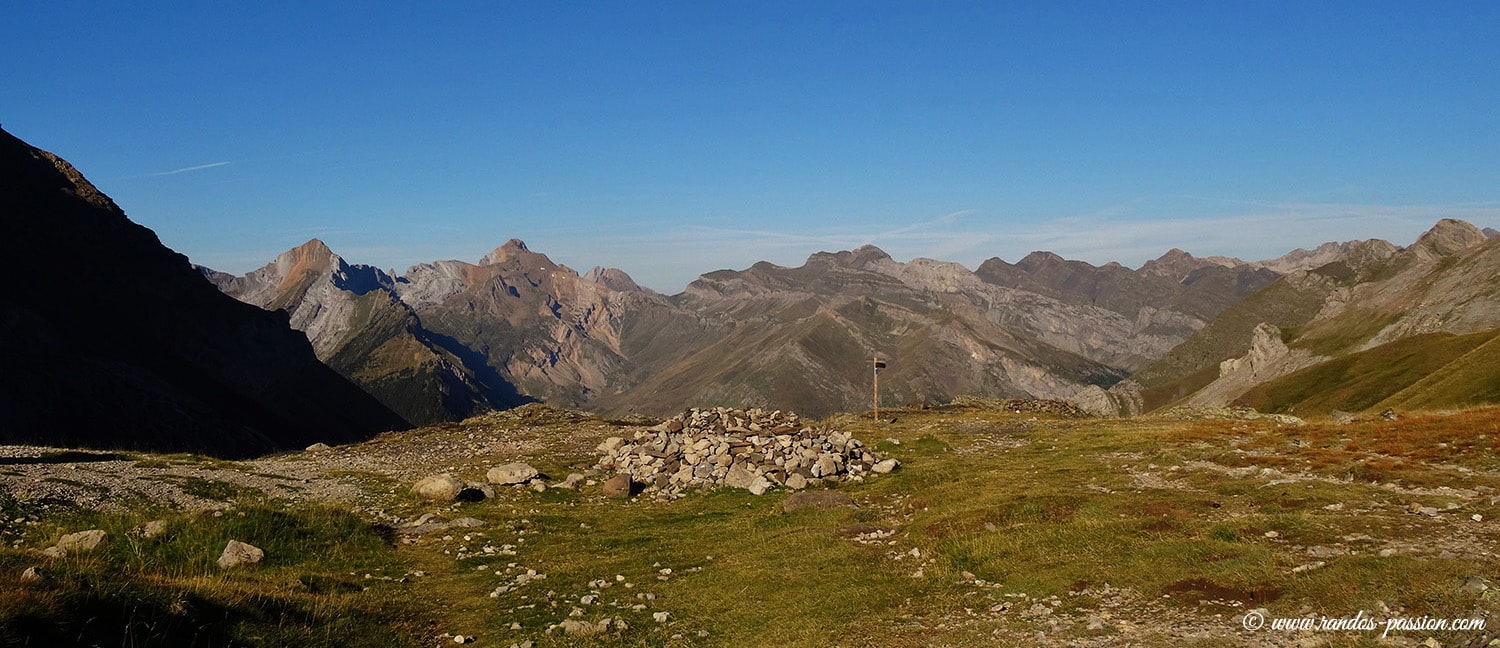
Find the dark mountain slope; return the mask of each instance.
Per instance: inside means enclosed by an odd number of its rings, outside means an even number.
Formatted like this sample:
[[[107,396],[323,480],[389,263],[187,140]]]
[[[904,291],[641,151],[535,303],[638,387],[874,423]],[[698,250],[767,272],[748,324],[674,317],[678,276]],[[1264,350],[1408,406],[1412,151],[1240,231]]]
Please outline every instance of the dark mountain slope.
[[[50,445],[192,451],[224,456],[245,456],[325,442],[353,441],[408,424],[316,359],[305,337],[290,328],[285,314],[267,312],[224,296],[180,255],[163,246],[151,231],[128,220],[122,211],[69,164],[0,130],[0,257],[18,269],[66,266],[43,281],[12,281],[0,298],[0,443],[45,443]]]

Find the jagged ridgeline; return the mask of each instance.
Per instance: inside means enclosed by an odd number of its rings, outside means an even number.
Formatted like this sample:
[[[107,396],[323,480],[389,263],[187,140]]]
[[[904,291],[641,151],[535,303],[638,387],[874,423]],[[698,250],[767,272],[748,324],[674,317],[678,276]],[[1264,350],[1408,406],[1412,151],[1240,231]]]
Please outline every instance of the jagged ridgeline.
[[[1105,411],[1118,412],[1116,400],[1097,395],[1161,356],[1203,327],[1222,309],[1278,278],[1277,271],[1229,258],[1198,259],[1177,249],[1135,271],[1113,263],[1100,267],[1039,252],[1014,265],[992,258],[975,273],[957,264],[921,259],[901,264],[871,245],[847,252],[814,254],[799,268],[760,263],[742,271],[722,270],[705,274],[678,295],[666,296],[641,287],[619,269],[595,268],[581,275],[512,239],[474,264],[449,260],[414,266],[399,276],[345,261],[314,239],[241,278],[203,270],[223,291],[257,306],[287,309],[293,325],[306,332],[322,359],[414,422],[461,418],[486,407],[503,407],[527,398],[618,415],[632,412],[663,416],[697,406],[782,408],[817,416],[870,407],[870,358],[878,354],[890,363],[880,382],[885,403],[946,402],[959,395],[1072,399],[1084,394]]]
[[[0,443],[190,451],[217,455],[238,456],[367,438],[381,431],[410,427],[401,417],[318,361],[305,337],[290,327],[285,314],[251,307],[224,296],[200,276],[183,256],[163,246],[150,230],[130,221],[119,207],[65,161],[0,130],[0,217],[4,223],[0,256],[15,267],[49,268],[66,258],[67,266],[42,280],[13,281],[0,296]]]

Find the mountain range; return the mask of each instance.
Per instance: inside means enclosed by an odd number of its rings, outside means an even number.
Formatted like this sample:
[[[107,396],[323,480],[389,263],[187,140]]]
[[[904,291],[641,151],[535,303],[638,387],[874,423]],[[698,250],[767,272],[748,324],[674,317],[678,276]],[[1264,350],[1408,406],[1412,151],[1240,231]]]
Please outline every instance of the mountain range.
[[[885,404],[944,402],[961,394],[1074,400],[1102,414],[1133,414],[1175,404],[1220,406],[1253,402],[1274,410],[1296,409],[1251,389],[1300,370],[1412,336],[1477,333],[1500,325],[1488,286],[1494,231],[1444,219],[1408,249],[1378,240],[1327,243],[1256,263],[1221,257],[1200,258],[1175,248],[1134,270],[1113,262],[1099,266],[1037,251],[1013,264],[993,257],[971,271],[961,265],[927,259],[898,262],[876,247],[813,254],[798,268],[765,263],[704,274],[676,296],[641,288],[622,270],[597,267],[581,274],[512,239],[474,263],[448,260],[413,266],[400,276],[343,260],[316,239],[285,253],[260,270],[238,277],[201,269],[224,292],[258,306],[286,309],[326,362],[414,422],[447,420],[532,399],[611,414],[664,415],[699,405],[782,407],[815,416],[869,407],[872,358],[885,360],[879,391]],[[1267,351],[1272,336],[1294,351]],[[1358,409],[1364,399],[1328,405]],[[1266,352],[1276,356],[1276,369],[1267,370]]]
[[[1264,261],[1196,256],[1175,248],[1134,270],[1113,262],[1098,266],[1037,251],[1013,263],[991,257],[972,271],[959,264],[921,258],[899,263],[877,247],[813,254],[797,268],[766,263],[705,273],[675,296],[642,288],[620,269],[595,267],[581,274],[512,239],[473,263],[446,259],[413,266],[401,274],[347,261],[314,239],[239,277],[196,266],[162,245],[64,161],[0,131],[7,258],[23,267],[45,267],[47,259],[79,259],[50,282],[20,282],[0,298],[5,375],[0,376],[0,442],[142,447],[242,454],[365,437],[381,430],[452,420],[536,400],[613,415],[666,415],[701,406],[764,407],[818,416],[870,406],[872,359],[884,360],[878,395],[887,406],[949,401],[959,395],[1070,400],[1102,414],[1129,415],[1176,405],[1247,405],[1270,411],[1304,413],[1384,407],[1445,407],[1500,401],[1500,253],[1496,231],[1445,219],[1407,248],[1378,240],[1327,243]]]
[[[414,266],[400,276],[345,261],[314,239],[242,277],[202,270],[222,291],[255,305],[288,310],[293,325],[307,333],[320,357],[412,421],[427,422],[460,417],[484,408],[511,405],[527,397],[609,413],[667,414],[695,405],[757,406],[793,409],[813,416],[869,406],[871,359],[879,355],[889,366],[880,379],[885,403],[944,402],[960,394],[1072,399],[1089,386],[1108,388],[1153,362],[1208,324],[1219,312],[1275,281],[1281,274],[1264,266],[1221,258],[1200,259],[1175,249],[1135,271],[1114,263],[1099,267],[1038,252],[1013,265],[996,258],[971,271],[957,264],[919,258],[902,264],[874,246],[836,253],[817,253],[795,269],[767,263],[704,274],[678,295],[664,296],[639,286],[620,270],[596,267],[581,275],[512,239],[477,262],[441,261]]]

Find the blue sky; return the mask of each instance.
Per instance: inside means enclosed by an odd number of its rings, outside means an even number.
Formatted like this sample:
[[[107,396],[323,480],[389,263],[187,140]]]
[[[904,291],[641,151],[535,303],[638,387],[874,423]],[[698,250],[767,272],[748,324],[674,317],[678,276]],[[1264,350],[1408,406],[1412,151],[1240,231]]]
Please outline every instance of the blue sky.
[[[810,253],[874,243],[901,260],[923,256],[975,265],[993,255],[1012,261],[1037,248],[1097,263],[1115,260],[1134,266],[1175,246],[1197,254],[1260,259],[1329,240],[1379,237],[1405,245],[1442,216],[1500,227],[1500,2],[714,2],[701,2],[255,3],[11,3],[0,45],[0,123],[13,134],[68,159],[169,246],[210,267],[240,274],[315,236],[351,261],[398,269],[439,258],[476,259],[512,237],[582,272],[594,264],[621,267],[645,285],[674,294],[700,273],[766,260],[796,266]]]

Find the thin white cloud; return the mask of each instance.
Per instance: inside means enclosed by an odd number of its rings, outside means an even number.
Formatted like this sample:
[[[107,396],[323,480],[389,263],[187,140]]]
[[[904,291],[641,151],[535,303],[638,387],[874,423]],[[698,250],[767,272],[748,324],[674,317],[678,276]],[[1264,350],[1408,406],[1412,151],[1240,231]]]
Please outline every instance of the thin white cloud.
[[[148,174],[148,177],[152,177],[167,176],[196,171],[225,166],[233,163],[230,161],[217,162],[180,168],[156,173]]]

